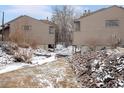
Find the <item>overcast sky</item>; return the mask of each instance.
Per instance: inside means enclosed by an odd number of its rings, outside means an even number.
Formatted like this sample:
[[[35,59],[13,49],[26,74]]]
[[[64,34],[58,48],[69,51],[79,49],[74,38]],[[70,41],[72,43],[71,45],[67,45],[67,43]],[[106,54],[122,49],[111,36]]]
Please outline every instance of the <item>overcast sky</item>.
[[[33,17],[37,19],[46,19],[47,16],[50,20],[52,13],[52,12],[54,5],[0,5],[0,23],[1,25],[2,11],[6,12],[5,13],[5,22],[9,21],[21,15],[27,15]],[[76,11],[79,11],[83,13],[84,9],[85,10],[91,9],[89,10],[94,11],[105,7],[109,7],[108,6],[102,5],[81,5],[83,6],[81,6],[75,5],[71,7],[74,7]]]

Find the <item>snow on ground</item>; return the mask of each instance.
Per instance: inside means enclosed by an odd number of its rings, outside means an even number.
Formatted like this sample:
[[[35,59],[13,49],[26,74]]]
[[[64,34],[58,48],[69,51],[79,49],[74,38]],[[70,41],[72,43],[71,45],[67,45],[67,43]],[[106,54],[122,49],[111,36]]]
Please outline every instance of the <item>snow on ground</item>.
[[[56,60],[56,54],[54,53],[49,52],[44,50],[40,48],[39,48],[35,50],[34,50],[30,48],[19,48],[17,53],[18,55],[18,52],[23,53],[28,53],[26,54],[33,53],[31,60],[31,62],[32,64],[18,62],[14,62],[14,55],[9,55],[4,52],[0,46],[0,74],[3,73],[9,72],[15,70],[26,67],[36,66],[37,65],[41,65],[47,62],[51,62]]]
[[[55,52],[56,54],[61,55],[68,55],[66,56],[71,55],[72,55],[73,47],[71,46],[67,47],[67,48],[62,45],[58,44],[56,47]]]
[[[65,47],[62,45],[58,44],[55,49],[55,52],[49,52],[41,48],[40,47],[36,49],[28,48],[20,48],[20,47],[18,48],[18,52],[30,54],[31,53],[33,54],[31,60],[31,62],[32,64],[23,63],[19,62],[14,62],[14,58],[13,55],[10,55],[6,54],[6,53],[2,48],[1,46],[0,49],[0,73],[3,73],[15,70],[26,67],[28,66],[28,67],[32,66],[41,65],[47,62],[52,62],[57,60],[57,57],[55,56],[59,55],[63,56],[66,55],[64,56],[69,56],[73,54],[72,51],[73,53],[73,46]],[[114,53],[118,53],[124,49],[118,48],[117,49],[113,51],[114,50],[108,49],[107,52],[109,54]],[[8,45],[6,44],[5,44],[4,47]],[[88,50],[86,49],[82,48],[84,49],[82,50]]]
[[[82,87],[86,87],[95,88],[99,87],[100,88],[115,88],[119,87],[124,88],[124,74],[123,76],[124,70],[124,51],[122,54],[122,47],[121,49],[117,48],[118,49],[108,49],[95,51],[91,51],[86,53],[82,55],[78,53],[73,55],[69,62],[71,63],[72,67],[74,70],[77,76],[78,81],[81,83]]]
[[[80,87],[79,83],[77,82],[76,77],[69,63],[65,61],[65,58],[59,58],[57,61],[45,63],[45,64],[37,66],[25,68],[13,71],[8,73],[4,73],[0,75],[0,87],[2,88],[6,88],[4,87],[9,88],[75,88]]]
[[[27,48],[20,48],[19,46],[18,50],[19,51],[14,54],[18,53],[17,54],[20,52],[21,54],[26,53],[27,53],[28,56],[31,52],[33,54],[31,58],[31,62],[32,64],[23,63],[19,62],[14,62],[14,58],[13,55],[9,55],[5,53],[2,49],[2,47],[0,47],[0,73],[3,73],[11,71],[22,68],[26,66],[27,68],[27,66],[31,67],[29,66],[41,65],[47,62],[57,61],[55,60],[57,60],[56,56],[58,55],[63,56],[69,56],[73,54],[72,51],[73,53],[73,46],[65,47],[62,45],[58,44],[55,49],[55,52],[49,52],[39,47],[37,49]],[[7,45],[6,43],[4,46],[4,48],[6,44],[7,47]]]
[[[43,55],[51,55],[51,52],[45,51],[47,50],[41,49],[40,47],[36,49],[35,48],[34,53],[36,55],[40,55],[38,56]]]
[[[3,73],[10,71],[11,71],[21,68],[25,65],[27,64],[22,63],[24,64],[20,63],[14,63],[14,59],[12,55],[8,55],[3,51],[2,50],[0,47],[0,74]]]
[[[32,63],[35,64],[41,65],[42,64],[47,62],[51,62],[57,60],[55,53],[51,53],[51,56],[47,58],[48,57],[42,56],[34,56],[32,59]]]
[[[27,67],[31,66],[31,65],[23,63],[11,63],[13,64],[3,65],[5,66],[0,66],[0,74],[12,71],[23,68],[27,66]]]
[[[49,52],[45,50],[40,48],[40,47],[34,50],[35,49],[29,48],[20,48],[19,46],[18,51],[19,52],[15,52],[15,54],[22,53],[20,54],[27,53],[28,56],[30,53],[34,54],[30,56],[32,56],[31,61],[32,64],[23,63],[19,62],[14,62],[14,58],[13,55],[10,55],[6,54],[6,52],[2,50],[2,47],[0,47],[0,74],[3,73],[15,70],[26,67],[34,66],[39,65],[41,65],[47,62],[52,62],[57,60],[56,55],[63,55],[67,56],[72,55],[72,52],[73,48],[74,47],[70,46],[66,48],[62,45],[58,44],[56,47],[55,52]],[[9,46],[6,44],[2,46],[7,47]]]
[[[11,55],[7,55],[5,52],[4,53],[0,47],[0,65],[4,64],[2,65],[7,64],[8,64],[12,63],[14,59],[13,59]]]

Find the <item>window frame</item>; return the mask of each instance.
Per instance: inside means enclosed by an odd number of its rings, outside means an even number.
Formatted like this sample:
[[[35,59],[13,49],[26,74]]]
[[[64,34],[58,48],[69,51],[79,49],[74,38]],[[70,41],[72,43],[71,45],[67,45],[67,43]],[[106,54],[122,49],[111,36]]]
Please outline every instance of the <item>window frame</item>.
[[[75,32],[81,31],[80,30],[80,21],[76,21],[74,22],[74,26]]]
[[[30,25],[23,25],[22,27],[24,31],[28,31],[32,30],[32,26]],[[28,30],[27,28],[28,26]],[[25,30],[25,28],[26,28],[26,29]]]
[[[105,27],[108,27],[106,28],[111,27],[119,27],[120,25],[120,20],[105,20]]]
[[[49,26],[49,34],[55,34],[55,28],[53,26]]]

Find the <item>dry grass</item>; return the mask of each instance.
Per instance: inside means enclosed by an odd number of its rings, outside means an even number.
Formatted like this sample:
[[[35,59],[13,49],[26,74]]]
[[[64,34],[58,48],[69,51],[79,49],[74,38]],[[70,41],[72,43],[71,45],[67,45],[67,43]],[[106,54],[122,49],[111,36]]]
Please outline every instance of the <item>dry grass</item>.
[[[37,41],[33,39],[29,39],[29,37],[27,37],[25,32],[19,31],[16,31],[12,32],[9,38],[11,39],[9,40],[15,43],[19,45],[18,46],[25,48],[29,48],[30,47],[35,48],[39,45]]]
[[[110,45],[112,48],[116,48],[118,46],[120,46],[118,45],[122,42],[120,40],[115,37],[112,38],[112,37],[108,39],[108,41]]]
[[[35,87],[33,88],[40,87],[45,88],[47,87],[62,88],[60,87],[65,88],[73,88],[71,87],[75,88],[79,87],[78,81],[77,83],[75,76],[76,77],[72,69],[69,64],[70,63],[66,63],[63,59],[59,59],[58,61],[53,62],[44,64],[44,65],[34,67],[26,68],[18,70],[15,71],[2,74],[0,74],[0,87]]]
[[[28,40],[27,42],[33,49],[37,48],[38,45],[41,45],[35,40]]]
[[[12,73],[10,74],[6,75],[8,74],[2,76],[4,77],[1,77],[0,75],[1,80],[4,79],[5,81],[4,82],[0,81],[1,82],[0,87],[7,88],[14,88],[18,87],[23,88],[31,88],[39,86],[38,85],[37,81],[33,81],[33,77],[28,75],[26,76],[25,76],[21,75],[23,76],[16,74],[15,73],[13,78],[13,73]],[[10,78],[10,76],[11,76],[11,77]],[[8,81],[8,79],[9,79],[9,80]],[[1,87],[1,85],[2,85],[2,86]]]
[[[21,31],[14,31],[16,32],[12,32],[12,33],[9,38],[10,38],[11,41],[16,43],[19,44],[20,44],[25,41],[25,37],[23,32]]]

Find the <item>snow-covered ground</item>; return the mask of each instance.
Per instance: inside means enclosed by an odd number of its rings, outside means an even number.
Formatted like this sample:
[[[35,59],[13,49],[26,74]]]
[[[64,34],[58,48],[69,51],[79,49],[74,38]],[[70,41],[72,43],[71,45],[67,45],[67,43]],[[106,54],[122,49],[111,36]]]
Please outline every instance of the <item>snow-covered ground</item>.
[[[35,64],[41,65],[42,64],[46,62],[51,62],[57,60],[56,55],[55,53],[52,53],[50,54],[51,56],[47,58],[48,57],[42,56],[33,56],[32,59],[32,63]]]
[[[27,67],[31,66],[31,65],[23,63],[14,63],[10,64],[7,64],[3,66],[0,65],[0,74],[12,71],[23,68],[27,66]]]
[[[56,54],[61,55],[68,55],[66,56],[71,55],[72,55],[73,49],[73,48],[74,47],[70,46],[66,48],[63,46],[59,44],[56,46],[55,52]]]
[[[49,52],[41,48],[40,47],[36,49],[28,48],[21,48],[19,47],[17,52],[14,54],[22,53],[20,54],[27,53],[26,55],[30,55],[28,54],[32,53],[31,58],[30,60],[32,64],[25,63],[19,62],[14,62],[15,58],[14,60],[14,55],[11,55],[7,54],[2,48],[4,47],[0,47],[0,74],[3,73],[15,70],[26,67],[34,66],[39,65],[41,65],[47,62],[52,62],[57,60],[57,55],[62,56],[72,56],[73,52],[73,46],[70,46],[66,48],[62,45],[58,44],[56,47],[54,52]],[[113,52],[116,53],[123,52],[124,50],[123,48],[118,48],[114,51],[113,51],[110,49],[107,50],[109,55],[110,54]],[[87,51],[86,47],[85,49],[84,47],[82,51]],[[2,46],[6,47],[9,45],[6,44]],[[79,50],[78,48],[77,51]]]
[[[75,69],[75,73],[78,78],[76,79],[81,82],[82,86],[83,87],[124,87],[124,77],[122,73],[124,72],[124,48],[116,47],[118,48],[114,49],[108,48],[103,50],[89,51],[89,48],[85,47],[84,46],[81,50],[81,54],[79,53],[73,54],[73,46],[70,46],[66,48],[61,45],[57,45],[54,52],[50,52],[45,50],[41,48],[40,47],[36,49],[28,48],[20,48],[19,46],[15,53],[13,54],[5,52],[9,50],[7,48],[7,50],[2,47],[0,47],[0,74],[8,72],[20,69],[22,70],[24,70],[20,68],[34,67],[37,66],[36,68],[40,66],[38,66],[36,65],[47,66],[43,68],[45,73],[39,75],[36,77],[40,79],[39,82],[43,83],[48,84],[48,87],[57,87],[53,85],[51,85],[55,83],[55,81],[59,84],[58,81],[60,82],[62,77],[61,74],[65,75],[63,72],[68,62],[67,63],[64,57],[63,59],[63,56],[68,56],[68,60],[71,64],[74,71]],[[30,63],[27,62],[29,61],[22,61],[20,62],[16,60],[15,62],[15,55],[20,55],[21,53],[23,59],[23,54],[28,56]],[[57,77],[56,80],[51,82],[50,81],[51,79],[49,75],[47,78],[45,78],[43,77],[49,73],[50,73],[51,77],[55,76],[55,72],[58,72],[56,73]],[[59,61],[61,60],[56,57],[62,57],[63,60],[62,62]],[[62,66],[62,65],[64,61],[65,67]],[[64,71],[67,73],[68,71],[69,70]],[[54,70],[54,66],[56,67]],[[51,65],[51,67],[48,66]],[[76,49],[79,50],[81,49]],[[57,66],[56,64],[57,61]],[[66,80],[61,80],[64,81]]]
[[[57,46],[56,44],[55,52],[56,54],[66,56],[73,56],[71,55],[75,52],[74,51],[78,52],[83,51],[87,51],[89,49],[82,47],[84,48],[78,47],[75,49],[75,47],[73,46],[64,47],[63,45],[59,44]]]
[[[15,58],[14,60],[14,55],[10,55],[5,52],[2,48],[1,46],[0,49],[0,75],[1,73],[5,73],[11,71],[12,71],[26,67],[36,66],[37,65],[41,65],[47,62],[52,62],[57,60],[57,56],[56,58],[57,55],[65,56],[63,55],[67,56],[72,55],[73,48],[74,47],[70,46],[66,48],[59,44],[56,47],[55,52],[49,52],[41,48],[40,47],[36,49],[28,48],[22,48],[18,47],[18,51],[15,52],[15,55],[22,54],[24,53],[25,54],[29,56],[30,55],[31,55],[31,59],[30,59],[32,64],[25,63],[19,62],[14,62]],[[2,46],[6,47],[9,45],[6,44]]]
[[[10,55],[6,54],[7,53],[3,51],[1,47],[0,49],[0,75],[1,73],[5,73],[11,71],[12,71],[26,67],[36,66],[37,65],[41,65],[47,62],[52,62],[56,60],[57,60],[56,55],[55,53],[52,53],[44,50],[40,48],[39,48],[35,50],[34,50],[30,48],[25,49],[27,48],[19,48],[17,53],[18,55],[18,52],[23,53],[23,52],[26,53],[24,52],[28,53],[32,53],[30,52],[34,53],[32,55],[31,62],[32,64],[25,63],[19,62],[14,62],[14,55]]]

